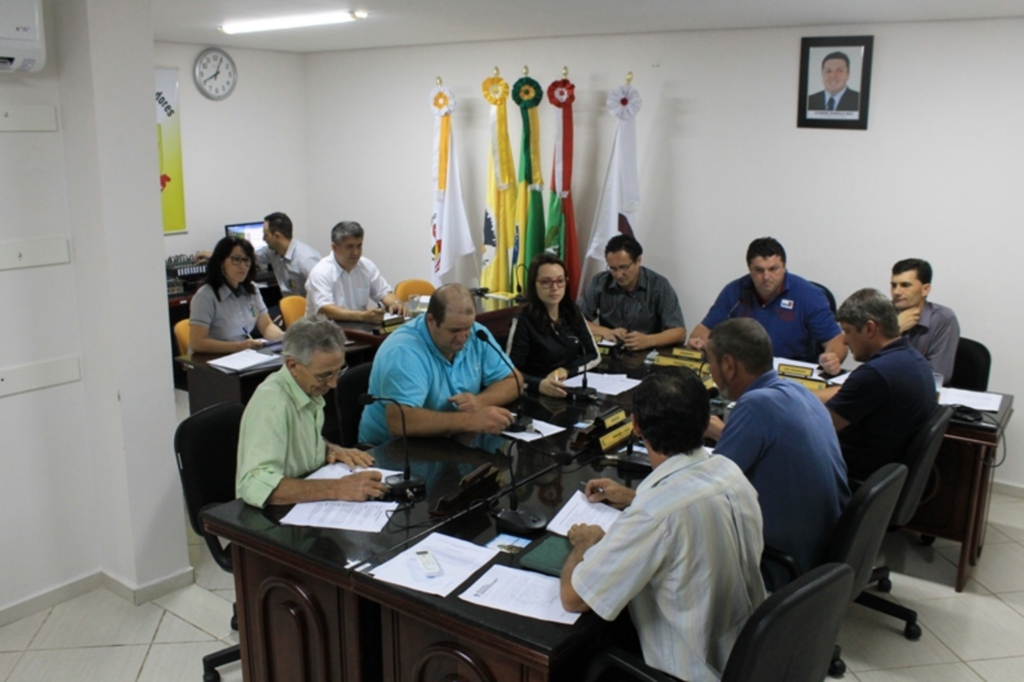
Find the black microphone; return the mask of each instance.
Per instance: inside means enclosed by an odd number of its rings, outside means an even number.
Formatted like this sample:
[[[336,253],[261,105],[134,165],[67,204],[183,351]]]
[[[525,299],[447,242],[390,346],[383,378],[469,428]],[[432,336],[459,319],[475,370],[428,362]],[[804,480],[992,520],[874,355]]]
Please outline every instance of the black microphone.
[[[404,473],[389,476],[384,480],[385,484],[390,487],[392,495],[398,498],[414,499],[421,496],[425,493],[426,482],[421,476],[411,474],[404,406],[392,398],[376,396],[366,393],[359,395],[358,401],[362,405],[369,405],[375,402],[386,402],[397,406],[401,414],[404,455]]]
[[[528,510],[518,508],[518,496],[515,478],[515,460],[512,453],[512,447],[518,448],[518,441],[512,441],[509,454],[510,489],[510,508],[501,510],[495,515],[496,523],[496,528],[499,533],[507,533],[518,536],[529,535],[539,533],[546,528],[548,521],[547,516]]]
[[[574,399],[585,399],[592,400],[596,398],[597,394],[597,390],[588,386],[588,374],[587,363],[584,363],[582,370],[582,387],[564,387],[563,390]],[[582,356],[582,342],[577,335],[569,334],[568,338],[572,340],[579,352],[578,356]]]
[[[517,372],[509,360],[491,340],[486,331],[478,329],[475,336],[496,351],[505,364],[509,367],[516,382],[518,394],[515,404],[516,410],[516,417],[514,422],[506,430],[510,432],[519,432],[526,431],[532,424],[533,420],[522,413],[521,397],[523,392],[523,388]]]

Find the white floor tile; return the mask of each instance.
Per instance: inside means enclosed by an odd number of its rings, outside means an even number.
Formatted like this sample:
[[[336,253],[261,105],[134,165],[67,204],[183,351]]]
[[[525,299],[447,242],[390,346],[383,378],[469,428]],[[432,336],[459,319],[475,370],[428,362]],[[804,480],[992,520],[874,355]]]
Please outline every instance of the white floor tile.
[[[844,620],[838,642],[842,648],[842,657],[849,669],[860,677],[862,671],[894,668],[898,667],[957,662],[957,657],[924,626],[921,640],[909,641],[903,635],[903,622],[856,604],[851,604]]]
[[[165,612],[154,639],[154,643],[183,643],[215,641],[216,638],[186,622],[169,612]]]
[[[982,682],[982,678],[977,675],[965,663],[927,666],[868,672],[858,674],[860,682],[964,682],[973,681]]]
[[[101,587],[54,607],[30,645],[30,650],[76,647],[140,644],[150,644],[155,633],[162,614],[161,609],[149,603],[136,606]]]
[[[138,682],[195,682],[202,678],[202,657],[225,647],[221,642],[211,642],[209,643],[172,644],[154,644],[151,648],[141,673],[138,678]],[[242,682],[242,671],[240,662],[235,662],[218,668],[222,682]]]
[[[13,652],[9,653],[0,653],[0,681],[7,680],[8,676],[15,667],[15,666],[23,654],[20,652]]]
[[[988,517],[988,523],[1000,532],[1018,542],[1024,542],[1024,500],[1017,498],[999,495],[993,495],[990,505]]]
[[[1024,546],[1014,542],[1003,544],[986,544],[977,565],[973,567],[971,577],[992,593],[1024,591]],[[958,550],[950,548],[937,550],[947,556],[957,554]]]
[[[218,638],[224,637],[231,633],[230,622],[232,614],[232,604],[194,584],[157,599],[154,603],[189,623]]]
[[[196,556],[196,561],[193,565],[195,570],[195,583],[206,590],[217,590],[234,589],[234,577],[232,573],[228,573],[217,564],[210,552],[204,542]]]
[[[236,594],[234,588],[230,589],[217,589],[211,590],[212,593],[229,602],[233,604],[236,602]]]
[[[29,682],[73,680],[77,682],[136,682],[147,652],[148,646],[110,646],[26,652],[6,682]]]
[[[947,599],[934,599],[904,602],[919,612],[919,620],[922,625],[933,632],[935,636],[964,661],[1013,656],[1024,656],[1024,617],[994,595],[975,595],[963,593]]]
[[[1024,615],[1024,592],[1010,592],[997,595],[999,599],[1008,605],[1020,614]]]
[[[892,595],[898,602],[907,599],[922,599],[949,597],[955,595],[956,568],[955,563],[945,556],[945,552],[938,549],[920,544],[915,533],[893,533],[887,536],[876,564],[888,566],[891,570],[891,579],[893,584]],[[985,594],[989,592],[970,579],[964,589],[969,592]],[[959,549],[958,543],[955,549],[947,550],[953,552],[954,560]]]
[[[0,652],[19,652],[27,649],[32,639],[39,630],[51,609],[47,609],[0,628]],[[1,675],[0,680],[4,680]]]
[[[987,682],[1019,682],[1024,674],[1024,657],[994,659],[982,661],[972,661],[968,665]]]

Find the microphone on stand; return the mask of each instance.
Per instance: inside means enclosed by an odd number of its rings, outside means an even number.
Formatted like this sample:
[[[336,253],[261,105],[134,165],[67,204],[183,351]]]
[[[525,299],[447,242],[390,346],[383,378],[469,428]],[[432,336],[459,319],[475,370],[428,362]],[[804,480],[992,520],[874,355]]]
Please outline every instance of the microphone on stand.
[[[516,382],[518,391],[518,396],[515,403],[516,410],[516,417],[514,423],[505,430],[511,432],[520,432],[528,430],[532,425],[533,419],[522,414],[522,398],[523,388],[518,374],[507,357],[491,340],[490,336],[482,329],[478,329],[475,333],[476,337],[483,342],[496,351],[505,364],[509,367]]]
[[[588,386],[588,372],[586,363],[584,363],[582,370],[582,387],[565,387],[563,388],[569,396],[572,396],[574,400],[578,399],[595,400],[597,395],[597,390]],[[582,343],[578,336],[569,334],[568,336],[574,343],[578,350],[582,350]]]
[[[519,536],[535,534],[541,532],[546,528],[548,520],[545,515],[528,510],[518,508],[518,495],[515,477],[515,460],[512,454],[512,447],[518,448],[518,441],[513,441],[510,447],[509,460],[510,484],[510,508],[501,510],[495,515],[497,531]]]
[[[363,406],[369,405],[375,402],[385,402],[397,406],[401,414],[404,457],[404,473],[389,476],[384,480],[385,484],[390,487],[392,495],[399,498],[413,499],[422,496],[425,492],[426,482],[421,476],[411,474],[404,407],[401,403],[391,398],[371,395],[366,393],[359,395],[358,402]]]

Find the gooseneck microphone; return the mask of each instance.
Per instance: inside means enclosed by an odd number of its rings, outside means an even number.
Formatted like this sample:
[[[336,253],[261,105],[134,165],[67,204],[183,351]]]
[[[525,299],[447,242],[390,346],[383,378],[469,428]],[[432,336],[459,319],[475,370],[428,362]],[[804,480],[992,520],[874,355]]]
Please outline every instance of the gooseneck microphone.
[[[377,396],[365,393],[360,395],[358,400],[361,405],[369,405],[375,402],[385,402],[397,406],[400,412],[402,424],[402,432],[404,455],[404,473],[389,476],[384,480],[385,484],[390,487],[392,495],[398,498],[412,499],[422,496],[425,492],[426,481],[421,477],[411,473],[404,406],[393,398]]]
[[[596,399],[597,394],[597,390],[588,386],[588,374],[587,363],[584,363],[582,369],[582,376],[581,387],[564,387],[563,390],[574,399],[581,399],[592,400]],[[566,335],[574,344],[577,350],[577,357],[582,356],[582,342],[580,338],[573,334]]]
[[[512,441],[509,451],[509,464],[510,480],[509,509],[503,509],[495,514],[496,528],[499,533],[507,533],[518,536],[529,535],[539,533],[546,528],[548,520],[545,515],[525,509],[519,509],[517,485],[515,478],[515,460],[511,448],[518,448],[518,441]]]
[[[518,393],[515,403],[516,411],[516,417],[514,423],[505,430],[512,432],[520,432],[528,430],[533,421],[531,417],[525,416],[522,412],[522,401],[523,387],[521,381],[517,372],[505,354],[493,343],[487,332],[482,329],[478,329],[475,333],[476,337],[498,353],[503,362],[508,366],[516,382]]]

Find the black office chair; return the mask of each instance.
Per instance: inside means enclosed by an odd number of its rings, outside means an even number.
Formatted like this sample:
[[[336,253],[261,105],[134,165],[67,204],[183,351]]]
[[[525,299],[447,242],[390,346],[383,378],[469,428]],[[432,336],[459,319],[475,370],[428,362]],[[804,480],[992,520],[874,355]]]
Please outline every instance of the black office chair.
[[[195,533],[204,539],[216,563],[228,573],[233,571],[230,547],[222,547],[218,538],[203,528],[199,516],[204,508],[236,499],[235,482],[239,428],[244,408],[240,403],[222,403],[202,410],[186,418],[177,428],[174,439],[174,445],[189,521]],[[240,660],[240,646],[236,645],[203,657],[203,682],[217,682],[221,677],[215,668]],[[237,631],[237,612],[232,616],[231,627]]]
[[[833,314],[835,314],[837,309],[836,300],[834,296],[830,290],[822,284],[814,282],[809,282],[823,291],[829,304],[829,306]]]
[[[340,436],[336,442],[345,447],[357,447],[358,443],[359,424],[364,406],[358,402],[359,396],[368,391],[369,379],[372,368],[372,362],[367,362],[349,368],[339,380],[333,393],[334,415],[336,422],[333,432],[338,433],[340,422]],[[325,425],[325,438],[328,430]]]
[[[854,578],[853,570],[845,564],[833,563],[815,568],[773,594],[755,610],[743,628],[731,652],[721,682],[820,682],[839,633]],[[598,654],[588,669],[587,682],[634,680],[644,682],[670,682],[678,679],[652,668],[635,656],[623,651],[614,649]]]
[[[953,374],[949,381],[949,387],[982,392],[987,391],[991,365],[991,355],[988,349],[981,343],[968,338],[960,338],[955,355]]]

